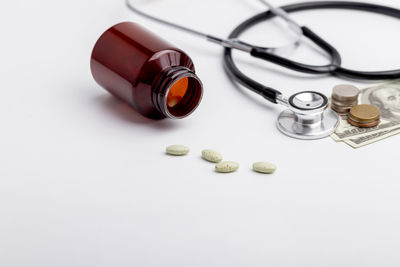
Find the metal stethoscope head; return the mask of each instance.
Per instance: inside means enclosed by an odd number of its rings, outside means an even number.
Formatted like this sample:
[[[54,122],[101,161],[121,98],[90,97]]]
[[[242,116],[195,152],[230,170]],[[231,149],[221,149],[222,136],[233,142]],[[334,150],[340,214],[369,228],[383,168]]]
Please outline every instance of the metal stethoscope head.
[[[341,66],[342,61],[339,52],[331,45],[307,27],[301,26],[289,17],[288,12],[293,12],[307,10],[333,8],[359,10],[382,14],[400,19],[400,10],[389,7],[367,3],[342,1],[325,1],[307,2],[279,7],[275,7],[265,0],[258,0],[269,8],[269,10],[254,16],[243,22],[234,29],[228,38],[221,38],[198,31],[148,14],[138,9],[132,5],[130,0],[125,0],[128,8],[138,14],[163,24],[201,37],[207,40],[221,45],[225,48],[224,55],[224,64],[226,72],[232,79],[273,103],[284,105],[289,108],[280,114],[277,121],[277,126],[280,131],[289,136],[301,139],[316,139],[328,136],[335,130],[339,122],[339,116],[328,108],[328,100],[326,96],[318,92],[310,91],[299,92],[288,98],[284,97],[282,93],[277,90],[257,82],[241,72],[234,62],[232,55],[232,49],[240,50],[248,53],[254,57],[262,59],[289,69],[310,74],[327,74],[354,79],[379,80],[400,78],[400,70],[378,71],[370,72],[347,69]],[[296,37],[291,44],[276,48],[255,46],[239,40],[238,37],[249,28],[263,21],[267,20],[278,17],[285,21]],[[329,64],[318,66],[300,63],[277,55],[282,50],[286,50],[290,47],[297,47],[303,38],[307,38],[324,51],[331,59]]]
[[[339,117],[335,112],[328,108],[329,103],[327,97],[319,92],[311,91],[303,91],[292,95],[288,100],[280,95],[277,102],[288,107],[288,109],[280,113],[277,122],[277,127],[280,131],[288,136],[296,138],[309,140],[322,138],[330,135],[335,130],[339,123]]]

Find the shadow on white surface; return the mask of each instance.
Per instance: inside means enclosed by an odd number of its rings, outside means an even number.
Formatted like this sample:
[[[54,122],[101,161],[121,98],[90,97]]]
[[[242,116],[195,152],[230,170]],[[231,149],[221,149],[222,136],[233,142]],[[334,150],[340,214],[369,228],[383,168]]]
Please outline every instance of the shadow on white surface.
[[[233,79],[230,78],[228,79],[232,86],[234,88],[242,95],[253,103],[259,106],[268,110],[269,111],[275,110],[275,107],[270,104],[269,103],[268,101],[259,96],[255,93],[251,92],[247,89],[244,88],[244,86],[242,86]],[[224,67],[224,70],[227,74],[229,78],[230,75]]]
[[[164,119],[162,120],[156,120],[145,117],[128,105],[115,97],[111,95],[102,95],[94,97],[94,101],[100,108],[105,110],[109,114],[110,114],[116,119],[123,122],[133,125],[145,125],[157,130],[171,130],[177,128],[178,125],[173,123],[171,120]]]

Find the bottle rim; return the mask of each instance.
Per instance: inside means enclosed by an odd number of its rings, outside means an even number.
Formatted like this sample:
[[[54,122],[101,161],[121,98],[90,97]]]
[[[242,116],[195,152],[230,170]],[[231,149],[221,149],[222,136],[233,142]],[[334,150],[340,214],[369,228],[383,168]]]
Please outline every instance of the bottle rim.
[[[184,118],[188,116],[194,112],[197,108],[202,100],[203,94],[203,85],[201,81],[196,74],[189,69],[184,67],[177,66],[165,70],[154,86],[156,90],[153,91],[153,95],[155,102],[156,106],[162,114],[163,113],[166,117],[173,119],[179,119]],[[172,107],[168,107],[168,96],[172,87],[179,81],[184,78],[188,78],[188,83],[185,95],[183,97],[176,106]]]

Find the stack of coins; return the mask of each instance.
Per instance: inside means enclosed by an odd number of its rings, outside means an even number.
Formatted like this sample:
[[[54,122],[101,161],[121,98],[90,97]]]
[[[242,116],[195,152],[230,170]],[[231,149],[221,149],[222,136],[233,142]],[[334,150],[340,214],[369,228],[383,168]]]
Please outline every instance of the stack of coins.
[[[365,128],[373,127],[379,124],[380,120],[380,114],[379,110],[376,106],[367,104],[362,104],[354,106],[353,106],[348,114],[348,119],[347,117],[348,122],[354,126],[358,127]]]
[[[333,88],[332,92],[331,107],[333,110],[341,115],[346,115],[350,110],[353,106],[357,105],[358,101],[359,89],[356,87],[352,85],[338,85]]]

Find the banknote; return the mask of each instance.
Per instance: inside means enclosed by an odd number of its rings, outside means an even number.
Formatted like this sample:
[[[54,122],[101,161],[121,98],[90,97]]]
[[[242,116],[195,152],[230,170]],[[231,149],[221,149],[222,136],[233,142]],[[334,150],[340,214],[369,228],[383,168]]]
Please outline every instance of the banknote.
[[[350,138],[354,138],[361,135],[362,136],[370,134],[373,134],[382,131],[387,131],[396,127],[400,126],[400,122],[391,122],[384,119],[381,119],[381,123],[377,126],[370,128],[361,128],[353,126],[347,122],[347,120],[341,117],[338,128],[336,130],[331,136],[336,142],[339,142]]]
[[[340,123],[336,131],[330,136],[336,141],[343,141],[355,148],[375,142],[396,134],[400,132],[400,80],[395,80],[393,81],[368,87],[364,89],[360,90],[359,100],[359,104],[371,104],[376,106],[379,108],[381,115],[381,122],[378,126],[370,128],[360,128],[350,125],[345,119],[341,119]]]
[[[354,148],[357,148],[376,142],[400,133],[400,126],[396,128],[390,130],[382,131],[372,134],[366,135],[362,135],[354,138],[350,138],[342,141],[346,143]]]

